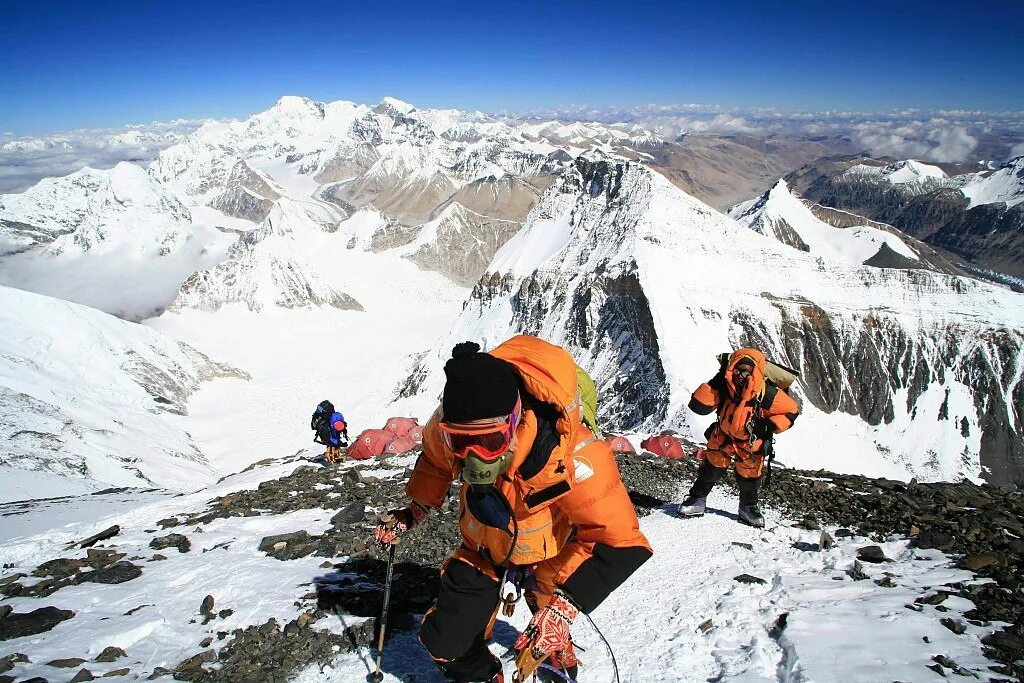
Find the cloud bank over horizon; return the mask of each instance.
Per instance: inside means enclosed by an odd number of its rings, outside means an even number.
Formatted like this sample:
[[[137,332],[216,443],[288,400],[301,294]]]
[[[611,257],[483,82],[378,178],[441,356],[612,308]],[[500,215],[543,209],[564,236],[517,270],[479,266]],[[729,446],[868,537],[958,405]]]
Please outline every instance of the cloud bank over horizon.
[[[1024,111],[991,112],[962,110],[924,110],[912,109],[878,112],[862,112],[846,110],[785,111],[774,108],[739,108],[691,103],[687,104],[653,104],[631,107],[589,107],[584,105],[560,108],[519,112],[503,112],[502,116],[511,119],[555,119],[569,121],[591,121],[608,124],[623,123],[642,126],[670,139],[683,134],[743,134],[759,137],[778,135],[813,137],[846,137],[856,146],[876,154],[941,162],[1002,161],[1024,153]]]
[[[67,175],[87,166],[102,169],[111,167],[122,161],[128,161],[147,164],[154,159],[160,151],[178,142],[212,119],[177,119],[172,121],[125,125],[118,127],[74,130],[38,136],[17,136],[8,132],[0,132],[0,193],[22,192],[43,178]]]
[[[869,150],[873,155],[941,162],[1003,161],[1024,154],[1024,111],[992,112],[960,110],[901,110],[881,112],[860,112],[843,110],[785,111],[773,108],[742,108],[690,103],[686,104],[651,104],[629,107],[592,107],[584,105],[514,112],[502,111],[491,115],[511,123],[544,120],[594,122],[610,125],[638,125],[671,140],[681,135],[747,135],[757,138],[792,136],[807,138],[843,138],[859,150]],[[86,166],[107,169],[124,160],[147,165],[162,151],[214,119],[178,119],[170,121],[105,128],[75,130],[39,136],[20,136],[0,131],[0,193],[22,192],[44,177],[68,175]]]

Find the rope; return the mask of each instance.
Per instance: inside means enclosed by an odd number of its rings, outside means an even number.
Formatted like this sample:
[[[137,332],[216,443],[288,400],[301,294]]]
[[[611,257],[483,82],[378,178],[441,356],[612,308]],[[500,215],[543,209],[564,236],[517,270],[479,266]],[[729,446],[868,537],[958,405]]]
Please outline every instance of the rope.
[[[546,663],[542,663],[539,667],[540,668],[550,671],[557,675],[568,683],[578,683],[570,677],[564,672],[559,670],[552,666]]]
[[[620,683],[619,670],[616,658],[613,650],[609,642],[597,626],[589,614],[585,614],[586,618],[594,629],[598,634],[607,649],[612,661],[613,666],[614,678],[615,683]]]

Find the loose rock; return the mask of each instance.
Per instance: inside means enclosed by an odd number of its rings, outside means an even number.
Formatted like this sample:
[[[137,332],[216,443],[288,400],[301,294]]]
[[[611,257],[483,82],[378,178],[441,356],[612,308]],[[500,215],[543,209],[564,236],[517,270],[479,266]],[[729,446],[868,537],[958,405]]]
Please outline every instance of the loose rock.
[[[142,575],[141,568],[127,561],[121,561],[107,568],[85,573],[79,577],[80,582],[88,582],[106,584],[120,584],[135,579]]]
[[[81,658],[66,658],[64,659],[57,659],[47,662],[47,666],[59,668],[74,668],[79,666],[87,661]]]
[[[114,525],[96,534],[85,539],[77,544],[81,548],[87,548],[94,545],[100,541],[108,539],[120,533],[120,525]]]
[[[12,613],[0,621],[0,641],[46,632],[50,630],[58,624],[75,616],[73,611],[60,609],[52,606],[48,606],[25,613]]]
[[[99,654],[95,660],[97,662],[108,663],[113,662],[120,658],[126,657],[127,653],[121,648],[114,646],[108,646]]]
[[[890,562],[891,560],[885,556],[884,552],[880,546],[874,545],[859,548],[857,552],[858,559],[865,562],[874,563],[879,563]]]
[[[746,574],[742,574],[734,577],[734,581],[745,584],[766,584],[766,581],[763,579],[752,575]]]
[[[191,543],[187,537],[181,534],[172,533],[165,536],[153,538],[148,546],[155,550],[161,550],[173,547],[178,549],[181,554],[189,551],[191,547]]]

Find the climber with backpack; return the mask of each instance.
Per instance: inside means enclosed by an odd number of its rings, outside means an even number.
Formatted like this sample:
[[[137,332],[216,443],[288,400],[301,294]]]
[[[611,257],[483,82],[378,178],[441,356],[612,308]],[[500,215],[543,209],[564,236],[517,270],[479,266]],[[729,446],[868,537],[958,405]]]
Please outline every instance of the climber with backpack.
[[[738,514],[740,521],[759,528],[765,525],[758,503],[759,485],[765,472],[766,460],[770,472],[774,435],[792,427],[800,411],[799,404],[788,394],[788,387],[797,376],[793,371],[768,361],[760,350],[745,348],[719,357],[720,370],[712,379],[700,385],[692,396],[688,407],[699,415],[707,415],[717,410],[717,420],[706,430],[707,448],[688,496],[676,509],[679,517],[699,517],[705,513],[706,498],[715,485],[725,475],[730,464],[734,466],[740,497]]]
[[[531,336],[516,336],[487,353],[471,341],[457,345],[445,365],[446,381],[440,406],[423,429],[423,449],[406,488],[411,502],[382,516],[375,535],[378,546],[385,547],[422,523],[446,501],[451,483],[461,477],[459,521],[462,542],[442,567],[437,602],[424,614],[419,639],[449,681],[504,683],[501,661],[487,648],[499,607],[508,617],[522,596],[533,614],[530,624],[518,637],[515,682],[535,676],[543,682],[576,680],[578,665],[569,628],[580,614],[588,615],[653,554],[642,532],[610,447],[584,424],[577,366],[566,350]]]
[[[335,409],[334,405],[328,400],[323,400],[316,408],[311,417],[311,428],[314,432],[314,442],[325,445],[326,449],[323,455],[329,465],[340,461],[342,456],[341,448],[349,446],[347,424],[343,415]]]

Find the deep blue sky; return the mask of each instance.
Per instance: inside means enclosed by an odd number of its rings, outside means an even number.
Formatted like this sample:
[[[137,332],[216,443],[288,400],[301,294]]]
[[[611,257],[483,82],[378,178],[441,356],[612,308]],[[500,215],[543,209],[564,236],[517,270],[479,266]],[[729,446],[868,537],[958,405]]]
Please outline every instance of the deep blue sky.
[[[389,94],[423,106],[520,110],[577,104],[604,105],[694,102],[732,106],[774,106],[787,109],[965,108],[991,110],[1024,109],[1024,2],[875,2],[789,1],[729,2],[526,2],[508,0],[443,3],[384,0],[350,3],[339,0],[305,2],[113,1],[0,0],[0,130],[23,134],[176,118],[242,116],[267,108],[283,93],[372,103]]]

